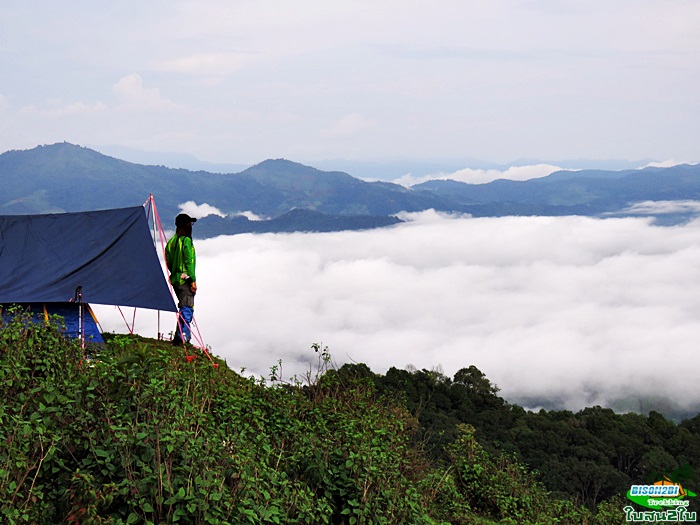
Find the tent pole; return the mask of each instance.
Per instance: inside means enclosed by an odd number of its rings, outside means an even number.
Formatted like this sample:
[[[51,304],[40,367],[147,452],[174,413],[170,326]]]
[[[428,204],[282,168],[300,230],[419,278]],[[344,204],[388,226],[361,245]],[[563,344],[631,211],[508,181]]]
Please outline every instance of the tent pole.
[[[78,330],[81,343],[81,348],[84,349],[85,347],[84,326],[82,292],[82,286],[78,286],[75,291],[75,300],[78,304]]]
[[[154,197],[150,192],[148,201],[149,207],[149,212],[152,211],[153,229],[153,235],[154,247],[157,251],[158,233],[158,220]],[[157,339],[159,340],[163,339],[161,332],[161,312],[162,311],[158,310],[157,333]]]

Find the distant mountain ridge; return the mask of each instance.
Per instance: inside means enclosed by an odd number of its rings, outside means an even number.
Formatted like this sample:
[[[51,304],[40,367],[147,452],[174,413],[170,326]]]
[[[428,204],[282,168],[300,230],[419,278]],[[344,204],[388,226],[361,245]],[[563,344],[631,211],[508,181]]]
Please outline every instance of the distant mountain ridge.
[[[550,215],[580,215],[593,216],[605,214],[625,215],[632,204],[645,201],[700,200],[700,165],[679,165],[669,168],[649,167],[642,169],[615,171],[591,170],[555,172],[545,177],[523,181],[499,180],[484,184],[473,185],[452,181],[434,180],[412,187],[416,191],[426,191],[452,201],[455,206],[469,208],[474,215],[500,215],[523,214]]]
[[[187,201],[214,206],[228,216],[225,220],[212,215],[198,222],[198,234],[203,237],[242,231],[330,231],[340,229],[363,229],[397,223],[396,213],[427,210],[466,213],[476,216],[529,215],[582,215],[625,214],[628,207],[635,202],[666,200],[700,200],[700,165],[616,171],[589,170],[556,172],[546,177],[524,181],[499,180],[484,184],[472,184],[443,180],[434,180],[408,188],[388,182],[366,182],[341,171],[325,171],[283,159],[265,160],[238,173],[222,174],[137,164],[104,155],[91,149],[67,143],[58,143],[26,150],[11,150],[0,155],[0,176],[4,190],[0,200],[0,214],[22,214],[127,207],[146,200],[150,193],[155,194],[161,216],[172,217],[180,211],[179,206]],[[235,215],[250,212],[275,221],[247,221]],[[682,214],[671,219],[677,221],[689,218]]]
[[[198,225],[198,235],[209,236],[224,233],[221,226],[228,224],[237,233],[242,225],[246,231],[328,231],[329,225],[336,229],[365,229],[399,222],[393,215],[402,211],[417,211],[431,208],[444,209],[443,200],[428,193],[417,193],[396,184],[365,182],[341,172],[327,172],[282,159],[267,160],[236,174],[216,174],[136,164],[109,157],[90,149],[66,143],[61,143],[25,150],[13,150],[0,155],[0,175],[6,190],[0,198],[0,214],[24,214],[126,207],[145,200],[151,192],[156,196],[162,217],[172,217],[180,211],[179,205],[187,201],[214,206],[229,216],[247,212],[278,220],[259,224],[230,221],[224,223],[215,217],[205,217]],[[301,212],[286,216],[292,210],[310,210],[316,214],[304,213],[304,220],[300,220]]]

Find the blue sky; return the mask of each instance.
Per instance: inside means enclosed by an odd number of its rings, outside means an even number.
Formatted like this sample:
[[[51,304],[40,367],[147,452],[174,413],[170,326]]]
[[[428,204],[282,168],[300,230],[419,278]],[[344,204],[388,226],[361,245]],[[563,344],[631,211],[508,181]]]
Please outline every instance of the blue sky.
[[[485,0],[285,1],[223,0],[124,2],[24,2],[6,0],[0,6],[0,152],[65,140],[82,145],[127,147],[145,151],[190,153],[207,162],[250,163],[281,157],[308,163],[325,159],[480,159],[503,163],[519,159],[654,159],[659,161],[698,162],[697,138],[700,134],[700,3],[693,0],[489,1]]]

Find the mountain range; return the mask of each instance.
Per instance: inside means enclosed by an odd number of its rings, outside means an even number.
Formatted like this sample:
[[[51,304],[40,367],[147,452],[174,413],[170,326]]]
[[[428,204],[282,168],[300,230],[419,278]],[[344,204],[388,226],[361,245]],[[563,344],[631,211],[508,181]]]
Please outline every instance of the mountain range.
[[[283,159],[269,159],[237,173],[222,174],[131,163],[71,143],[59,143],[26,150],[11,150],[0,155],[0,177],[4,189],[0,202],[0,214],[27,214],[125,207],[144,202],[153,193],[164,221],[180,212],[180,204],[191,201],[198,205],[209,204],[226,216],[210,215],[198,221],[197,235],[202,237],[247,232],[285,231],[330,231],[379,227],[401,222],[395,214],[432,209],[481,217],[512,215],[583,215],[592,216],[629,215],[632,204],[648,201],[700,201],[700,165],[680,165],[672,167],[611,171],[600,170],[558,171],[546,177],[524,181],[499,180],[482,184],[470,184],[447,180],[433,180],[408,188],[388,182],[367,182],[340,171],[325,171]],[[677,223],[695,216],[697,212],[693,206],[676,208],[672,214],[647,211],[664,224]],[[246,217],[252,214],[267,220],[251,220]]]

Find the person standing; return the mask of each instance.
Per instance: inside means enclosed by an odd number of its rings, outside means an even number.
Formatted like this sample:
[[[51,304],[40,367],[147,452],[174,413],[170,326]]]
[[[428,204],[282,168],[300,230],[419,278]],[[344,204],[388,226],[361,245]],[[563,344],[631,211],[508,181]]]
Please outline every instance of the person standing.
[[[184,213],[178,215],[175,220],[176,230],[175,234],[168,242],[165,249],[166,264],[170,273],[170,281],[177,297],[179,310],[177,327],[172,341],[173,345],[180,345],[190,341],[191,335],[190,327],[194,313],[194,301],[197,290],[196,275],[196,256],[192,238],[192,225],[198,220]]]

